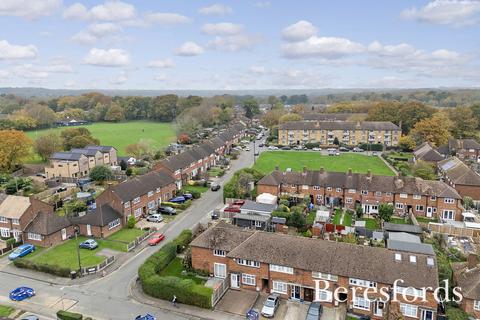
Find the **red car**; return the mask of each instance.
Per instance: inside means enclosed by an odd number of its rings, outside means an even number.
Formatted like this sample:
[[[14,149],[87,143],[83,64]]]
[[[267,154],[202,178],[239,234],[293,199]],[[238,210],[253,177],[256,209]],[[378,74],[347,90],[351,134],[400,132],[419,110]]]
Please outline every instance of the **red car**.
[[[154,246],[161,242],[166,237],[162,234],[154,234],[149,241],[149,245]]]

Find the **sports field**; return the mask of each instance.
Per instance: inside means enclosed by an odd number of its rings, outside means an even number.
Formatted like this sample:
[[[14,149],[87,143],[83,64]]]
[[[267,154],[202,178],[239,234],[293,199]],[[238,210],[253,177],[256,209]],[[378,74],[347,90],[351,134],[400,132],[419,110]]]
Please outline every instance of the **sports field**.
[[[269,151],[261,154],[257,160],[254,168],[266,174],[274,170],[277,165],[282,170],[289,168],[295,171],[302,171],[304,166],[311,170],[319,170],[322,166],[328,171],[347,172],[350,167],[354,173],[367,173],[368,170],[371,170],[373,174],[394,176],[394,174],[379,157],[353,153],[341,153],[340,156],[334,156],[322,155],[318,152],[290,151]]]
[[[137,143],[139,140],[144,139],[151,142],[153,149],[157,149],[163,147],[176,140],[176,134],[173,124],[169,123],[163,123],[147,121],[130,121],[118,123],[109,123],[105,122],[95,123],[85,126],[90,131],[94,137],[99,139],[102,145],[107,145],[116,147],[120,155],[125,155],[125,148],[130,144]],[[27,132],[27,135],[33,139],[48,132],[59,132],[67,128],[65,127]]]

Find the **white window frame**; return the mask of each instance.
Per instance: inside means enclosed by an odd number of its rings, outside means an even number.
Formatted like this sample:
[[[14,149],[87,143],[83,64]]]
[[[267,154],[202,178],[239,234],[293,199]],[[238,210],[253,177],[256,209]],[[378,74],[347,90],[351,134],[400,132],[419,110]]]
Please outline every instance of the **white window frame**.
[[[392,196],[392,193],[390,192],[386,192],[386,196]]]
[[[342,192],[342,189],[340,188],[336,188],[336,192]]]
[[[403,211],[404,207],[404,204],[402,203],[395,203],[395,208],[398,209],[402,209]]]
[[[254,226],[257,228],[261,228],[262,226],[262,221],[254,221]]]
[[[402,261],[402,254],[400,253],[395,253],[395,261]]]
[[[400,193],[399,196],[401,198],[408,198],[408,194],[404,193]]]
[[[417,257],[414,255],[410,255],[409,258],[410,263],[414,263],[414,265],[417,261]]]
[[[350,197],[346,197],[346,203],[350,203],[349,204],[353,202],[353,199]]]
[[[427,266],[435,266],[435,261],[433,257],[427,257]]]
[[[308,190],[309,188],[309,186],[307,185],[302,185],[302,189],[304,190]]]
[[[154,191],[149,191],[147,195],[148,197],[152,197],[154,195]]]
[[[272,281],[272,292],[278,293],[281,294],[287,294],[288,290],[288,284],[284,282],[280,281]]]
[[[29,233],[28,232],[27,237],[29,240],[37,241],[41,241],[42,239],[42,235],[34,233]]]
[[[480,311],[480,300],[474,300],[474,310],[479,311]]]
[[[0,223],[8,223],[8,219],[6,217],[0,216]]]
[[[226,264],[216,263],[214,263],[214,276],[218,278],[226,278],[227,274],[227,269]]]
[[[277,272],[289,274],[293,274],[294,272],[293,268],[291,267],[284,266],[272,264],[269,265],[269,270],[275,272]]]
[[[413,194],[413,199],[420,200],[421,200],[421,195],[415,194]]]
[[[400,310],[403,316],[412,317],[417,318],[418,311],[418,307],[414,305],[402,303],[400,303]]]
[[[320,186],[313,186],[313,190],[320,190]]]
[[[368,195],[368,190],[361,190],[361,195]]]
[[[147,205],[148,209],[152,209],[155,208],[156,203],[155,202],[154,200],[149,202],[148,203]]]
[[[338,276],[327,273],[315,272],[317,271],[312,271],[312,278],[319,279],[321,279],[329,281],[334,281],[334,282],[338,281]]]
[[[251,260],[241,259],[237,259],[237,264],[246,266],[251,267],[260,268],[260,262]]]
[[[455,203],[455,199],[451,198],[444,198],[444,203],[450,204],[454,204]]]
[[[445,220],[455,220],[455,211],[453,210],[443,210],[442,213],[442,219]],[[445,218],[445,214],[449,215],[447,216],[449,217]],[[451,214],[451,218],[450,216]]]
[[[225,250],[215,249],[213,251],[213,255],[216,256],[220,257],[224,257],[226,256],[226,252]]]
[[[13,225],[19,225],[20,224],[20,220],[18,219],[11,219]]]
[[[352,302],[353,304],[353,308],[369,311],[370,309],[370,301],[367,299],[362,298],[364,297],[359,296],[355,296],[355,298]]]
[[[355,194],[356,193],[356,189],[348,189],[348,193]]]
[[[134,215],[136,218],[142,215],[142,208],[137,208],[136,210],[135,208]]]
[[[332,302],[333,298],[333,295],[331,291],[327,290],[320,290],[318,291],[319,297],[319,301],[324,302]]]
[[[120,218],[118,218],[108,223],[108,229],[110,230],[120,225]]]
[[[349,278],[349,284],[352,285],[364,287],[369,288],[373,288],[377,287],[377,283],[372,281],[365,280],[356,278]]]
[[[416,211],[420,211],[423,212],[424,210],[424,206],[422,205],[418,205],[417,203],[416,207]]]
[[[255,275],[248,274],[242,273],[242,284],[251,286],[255,286],[256,284],[256,279]]]
[[[9,238],[10,236],[10,229],[8,228],[0,228],[0,235],[5,238]]]
[[[135,204],[139,203],[141,199],[139,198],[141,197],[137,197],[133,199],[132,203]]]
[[[381,197],[382,196],[382,192],[380,191],[376,191],[375,193],[375,197]]]
[[[332,187],[327,187],[327,191],[332,191]]]
[[[130,202],[128,201],[124,203],[124,208],[129,208],[130,206]]]

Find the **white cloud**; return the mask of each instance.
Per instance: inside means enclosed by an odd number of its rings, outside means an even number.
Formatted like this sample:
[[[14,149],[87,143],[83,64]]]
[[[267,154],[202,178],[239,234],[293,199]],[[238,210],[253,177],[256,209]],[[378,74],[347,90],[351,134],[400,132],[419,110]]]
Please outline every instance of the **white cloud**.
[[[121,71],[118,75],[110,79],[110,84],[116,85],[120,85],[123,84],[128,81],[128,76],[126,72],[125,71]]]
[[[113,37],[118,33],[123,31],[119,25],[113,23],[107,22],[105,23],[96,23],[91,25],[85,30],[80,31],[71,38],[72,41],[82,44],[89,45],[93,44],[99,40],[104,38]]]
[[[38,52],[37,48],[33,45],[29,45],[25,46],[17,45],[10,44],[7,40],[0,40],[0,60],[5,59],[3,60],[26,59],[35,58]]]
[[[51,15],[59,9],[62,3],[62,0],[0,0],[0,16],[15,16],[22,17],[28,19],[35,19],[41,16]]]
[[[155,13],[149,13],[145,15],[145,19],[150,23],[155,24],[166,25],[170,25],[185,24],[190,23],[193,21],[191,19],[183,15],[176,13],[165,13],[157,12]]]
[[[194,42],[190,41],[183,43],[180,47],[175,50],[176,54],[180,56],[195,56],[204,53],[204,49],[200,46]]]
[[[283,39],[294,42],[299,41],[305,40],[317,34],[317,28],[313,24],[305,20],[301,20],[285,28],[282,32]]]
[[[209,6],[200,8],[198,12],[201,14],[206,15],[225,15],[233,13],[233,9],[231,7],[221,4],[216,4]]]
[[[130,4],[121,1],[117,1],[105,1],[103,4],[92,7],[89,11],[82,3],[76,3],[67,8],[63,13],[63,18],[66,19],[92,20],[107,21],[128,21],[136,19],[136,11],[134,6]]]
[[[10,72],[6,70],[0,70],[0,79],[3,80],[7,79],[10,75]]]
[[[42,79],[46,78],[50,75],[47,71],[39,69],[39,68],[31,64],[23,64],[21,65],[17,65],[11,68],[12,72],[15,76],[17,76],[22,78],[33,79]]]
[[[124,66],[130,64],[130,56],[128,52],[122,49],[109,49],[103,50],[105,49],[92,48],[89,52],[84,58],[84,63],[87,64],[99,66],[113,67]]]
[[[226,22],[221,22],[223,23],[209,23],[205,24],[202,28],[202,32],[212,35],[232,35],[237,34],[243,31],[243,25],[239,24],[230,23]]]
[[[362,44],[344,38],[334,37],[321,37],[313,36],[303,41],[284,44],[282,48],[283,55],[287,58],[309,58],[314,57],[328,59],[337,59],[344,56],[361,53],[364,52],[365,48]]]
[[[428,23],[446,25],[450,24],[458,26],[466,25],[478,22],[478,15],[480,12],[480,1],[474,0],[433,0],[423,7],[420,8],[414,7],[404,10],[401,14],[403,18],[416,20]]]
[[[373,53],[377,54],[381,56],[403,56],[413,54],[418,51],[417,50],[417,49],[411,45],[404,43],[403,43],[396,45],[383,45],[379,42],[375,41],[368,46],[368,50]]]
[[[50,73],[73,73],[74,71],[72,66],[67,60],[62,57],[57,57],[53,59],[52,59],[49,65],[41,67],[39,67],[39,70],[44,71]]]
[[[251,48],[255,45],[260,42],[262,38],[258,35],[240,34],[233,34],[235,35],[219,36],[215,37],[215,39],[209,42],[208,46],[214,49],[222,50],[227,51],[238,51]]]
[[[364,83],[358,83],[358,87],[381,88],[406,88],[419,87],[419,78],[412,79],[414,78],[402,78],[395,76],[385,76],[380,78],[368,81],[366,87]]]
[[[161,59],[153,60],[149,62],[148,67],[155,68],[171,68],[175,66],[175,64],[172,60],[167,58],[168,59]]]

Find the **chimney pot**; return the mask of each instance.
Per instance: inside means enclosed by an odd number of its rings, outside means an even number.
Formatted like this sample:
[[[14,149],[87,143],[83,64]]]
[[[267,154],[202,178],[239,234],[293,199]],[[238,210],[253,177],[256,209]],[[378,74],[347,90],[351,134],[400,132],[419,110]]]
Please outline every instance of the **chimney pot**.
[[[467,265],[468,269],[475,269],[473,268],[477,267],[478,262],[478,258],[476,254],[472,253],[471,252],[468,256],[467,261]]]

